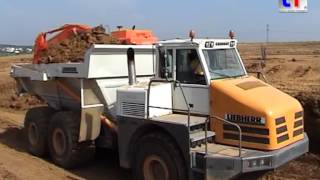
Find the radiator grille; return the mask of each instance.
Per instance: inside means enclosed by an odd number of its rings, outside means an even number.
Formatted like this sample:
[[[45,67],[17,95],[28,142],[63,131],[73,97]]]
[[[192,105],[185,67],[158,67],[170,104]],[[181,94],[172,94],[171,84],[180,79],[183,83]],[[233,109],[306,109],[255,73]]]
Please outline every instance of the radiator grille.
[[[238,130],[235,126],[227,125],[229,124],[224,124],[223,127],[224,131],[228,131],[230,132],[225,132],[223,135],[225,139],[238,140],[239,140]],[[240,126],[242,133],[246,133],[256,135],[254,134],[263,135],[269,135],[269,130],[260,128],[250,127]],[[249,135],[242,135],[242,140],[247,142],[265,144],[269,144],[269,138],[265,137],[256,137]],[[234,134],[235,133],[237,134]]]
[[[277,142],[278,144],[286,141],[290,139],[291,137],[295,137],[304,133],[303,124],[303,111],[299,111],[294,114],[293,125],[293,131],[289,130],[291,131],[289,133],[285,117],[282,117],[275,119],[275,123],[277,127],[276,129],[277,137]],[[290,127],[289,129],[291,129]],[[292,136],[291,135],[292,132]],[[290,137],[289,135],[290,133]]]
[[[278,144],[283,142],[289,139],[289,138],[288,134],[284,134],[286,135],[283,135],[277,138],[277,140]]]
[[[294,137],[299,135],[303,134],[304,130],[302,127],[301,129],[295,130],[293,133],[293,135]]]
[[[282,117],[278,118],[275,120],[277,126],[278,125],[285,123],[285,117]]]
[[[131,116],[140,117],[144,117],[145,115],[145,106],[144,104],[136,103],[125,102],[121,102],[121,108],[122,112],[121,114],[125,116]]]
[[[259,128],[249,127],[240,126],[242,132],[245,133],[257,134],[262,135],[269,135],[269,129],[263,129]],[[232,131],[238,133],[238,129],[235,126],[224,124],[223,127],[225,131]]]
[[[250,142],[253,143],[268,144],[269,144],[269,138],[256,137],[244,135],[242,135],[242,141]],[[223,137],[226,139],[239,140],[239,136],[238,134],[224,133],[223,132]]]
[[[276,130],[277,134],[279,134],[283,133],[287,131],[287,127],[285,124],[284,126],[278,127]]]
[[[293,132],[293,137],[303,134],[304,130],[303,125],[303,111],[302,111],[295,113],[295,115],[294,129],[296,129]]]
[[[294,129],[295,128],[299,127],[303,125],[303,120],[297,120],[299,121],[295,121],[294,125]]]
[[[301,111],[296,113],[295,114],[295,119],[297,119],[301,117],[303,117],[303,111]]]

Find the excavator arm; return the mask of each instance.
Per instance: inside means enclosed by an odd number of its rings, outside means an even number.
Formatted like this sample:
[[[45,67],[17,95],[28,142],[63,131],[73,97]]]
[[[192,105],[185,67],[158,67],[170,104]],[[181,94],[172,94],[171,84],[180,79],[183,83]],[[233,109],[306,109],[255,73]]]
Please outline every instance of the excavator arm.
[[[41,52],[43,52],[47,50],[50,45],[57,44],[63,41],[64,40],[69,38],[75,35],[80,32],[88,31],[92,28],[90,27],[85,25],[73,24],[67,24],[63,26],[62,27],[45,32],[41,32],[37,37],[35,41],[34,50],[34,54],[33,63],[36,64],[40,63],[41,56]],[[48,40],[47,41],[46,36],[49,34],[54,34],[52,33],[57,33],[55,36]]]

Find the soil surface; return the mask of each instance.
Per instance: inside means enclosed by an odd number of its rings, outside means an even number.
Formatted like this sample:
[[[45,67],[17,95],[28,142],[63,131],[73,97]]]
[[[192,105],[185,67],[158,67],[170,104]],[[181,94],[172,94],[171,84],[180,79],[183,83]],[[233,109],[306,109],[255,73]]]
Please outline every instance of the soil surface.
[[[239,179],[320,179],[320,155],[319,140],[320,100],[319,96],[320,80],[320,46],[320,42],[307,42],[303,43],[271,43],[266,46],[267,58],[264,62],[261,59],[261,44],[240,44],[239,48],[245,63],[249,71],[262,71],[269,83],[299,99],[303,105],[305,110],[305,129],[308,133],[310,137],[310,153],[307,154],[285,165],[274,171],[245,174],[239,177]],[[30,155],[26,152],[25,141],[23,133],[23,121],[27,109],[44,103],[31,96],[17,96],[14,80],[9,77],[10,67],[11,63],[24,63],[31,62],[31,56],[15,56],[13,57],[1,57],[0,60],[0,165],[0,179],[98,179],[120,179],[127,180],[132,179],[130,171],[125,170],[119,167],[117,153],[104,150],[97,153],[95,160],[90,162],[83,167],[72,170],[65,170],[56,166],[48,159],[41,159]]]

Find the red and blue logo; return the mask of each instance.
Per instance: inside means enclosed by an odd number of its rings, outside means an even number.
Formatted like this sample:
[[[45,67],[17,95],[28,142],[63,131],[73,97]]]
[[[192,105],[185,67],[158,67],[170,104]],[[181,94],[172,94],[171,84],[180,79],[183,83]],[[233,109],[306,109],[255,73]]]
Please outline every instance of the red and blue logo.
[[[280,12],[307,12],[307,0],[279,0],[280,10]]]

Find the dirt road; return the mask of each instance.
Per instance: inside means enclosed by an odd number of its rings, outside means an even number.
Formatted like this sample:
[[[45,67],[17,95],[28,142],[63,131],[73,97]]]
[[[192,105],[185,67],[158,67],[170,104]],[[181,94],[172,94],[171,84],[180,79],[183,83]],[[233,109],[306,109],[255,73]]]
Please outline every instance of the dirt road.
[[[110,152],[106,151],[98,154],[95,160],[86,165],[86,167],[81,167],[77,169],[68,171],[60,168],[54,165],[47,159],[41,159],[30,155],[26,152],[22,126],[23,128],[24,111],[9,111],[5,109],[0,109],[0,179],[31,179],[29,180],[38,179],[111,179],[109,180],[118,179],[128,180],[130,176],[130,172],[120,168],[118,164],[115,152]]]

